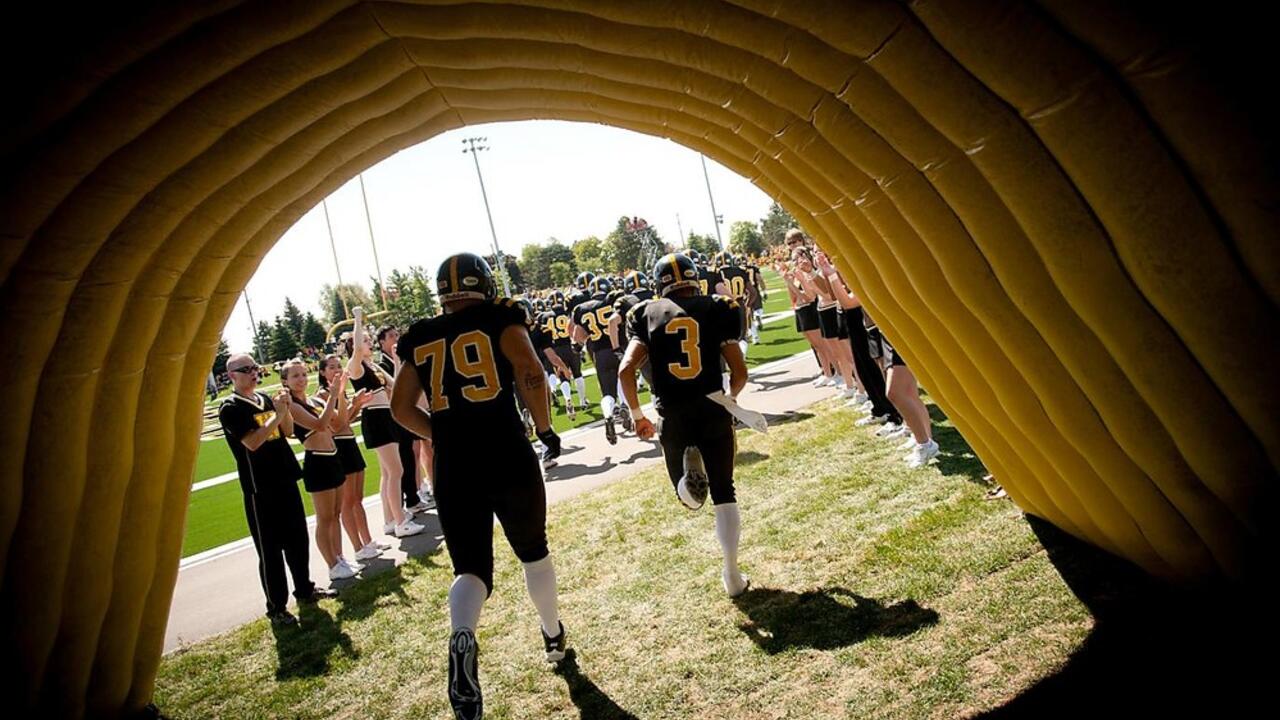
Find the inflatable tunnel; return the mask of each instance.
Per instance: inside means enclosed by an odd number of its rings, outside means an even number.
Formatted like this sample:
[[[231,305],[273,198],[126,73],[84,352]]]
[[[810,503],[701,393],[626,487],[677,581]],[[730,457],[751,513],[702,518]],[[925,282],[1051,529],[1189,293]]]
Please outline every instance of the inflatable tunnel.
[[[21,716],[119,716],[144,707],[152,693],[175,578],[200,423],[203,384],[232,305],[267,250],[298,218],[361,170],[445,130],[490,121],[548,118],[606,124],[672,140],[710,156],[778,199],[826,249],[929,391],[1020,508],[1175,583],[1254,583],[1275,571],[1269,556],[1280,450],[1277,309],[1280,293],[1276,183],[1268,131],[1224,73],[1243,69],[1186,40],[1195,22],[1162,22],[1142,5],[1088,0],[828,0],[403,0],[212,0],[153,4],[131,13],[118,3],[9,22],[0,222],[0,298],[11,381],[0,423],[0,547],[4,648],[15,663],[3,682]],[[1211,22],[1204,34],[1250,25],[1239,18]]]

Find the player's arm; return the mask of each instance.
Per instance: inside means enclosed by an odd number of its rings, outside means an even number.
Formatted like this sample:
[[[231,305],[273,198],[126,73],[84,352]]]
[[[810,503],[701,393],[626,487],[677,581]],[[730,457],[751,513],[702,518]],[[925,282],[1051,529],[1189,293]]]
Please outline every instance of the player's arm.
[[[627,348],[619,370],[619,379],[622,387],[623,395],[635,424],[637,434],[641,439],[648,440],[654,435],[654,425],[645,417],[641,408],[638,393],[636,374],[648,357],[648,350],[646,345],[637,338],[633,336]]]
[[[576,312],[570,316],[571,327],[570,328],[570,338],[572,342],[580,345],[585,344],[588,334],[585,328],[577,322],[577,317]]]
[[[526,328],[521,325],[512,324],[504,329],[499,340],[499,348],[512,366],[516,384],[516,390],[532,415],[537,433],[541,436],[550,429],[550,414],[546,389],[546,377],[543,371]]]
[[[718,272],[714,275],[716,282],[712,292],[724,296],[732,296],[728,282],[723,273]]]
[[[365,350],[363,341],[364,333],[364,315],[361,307],[353,308],[354,324],[352,335],[352,351],[346,369],[349,375],[353,380],[362,377],[364,372],[363,361],[365,357]]]
[[[428,439],[432,439],[432,425],[429,413],[419,406],[418,402],[423,392],[416,368],[405,362],[400,366],[391,396],[391,407],[393,418],[401,425],[420,437]]]
[[[730,395],[736,398],[746,384],[748,371],[741,349],[737,342],[727,342],[721,345],[721,355],[726,360],[730,373]]]
[[[552,347],[547,347],[542,350],[543,355],[547,358],[552,367],[560,377],[567,378],[572,375],[571,371],[568,367]]]
[[[615,311],[610,317],[606,330],[612,347],[615,351],[619,349],[619,328],[621,323],[620,314]]]

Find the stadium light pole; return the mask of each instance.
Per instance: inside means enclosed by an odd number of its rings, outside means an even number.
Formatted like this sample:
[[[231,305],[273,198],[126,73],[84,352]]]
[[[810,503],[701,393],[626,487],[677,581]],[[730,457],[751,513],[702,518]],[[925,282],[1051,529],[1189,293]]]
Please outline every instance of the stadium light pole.
[[[679,213],[676,213],[676,217],[679,236],[680,247],[683,247],[686,240],[684,235]]]
[[[505,262],[499,247],[497,236],[477,155],[478,152],[490,149],[487,145],[476,145],[487,142],[487,137],[472,137],[461,140],[464,147],[462,152],[471,154],[475,165],[489,225],[491,230],[492,242],[497,268],[505,296],[511,296]]]
[[[247,294],[247,289],[242,289],[242,293],[246,306],[251,324],[252,331],[251,336],[255,352],[256,353],[257,349],[256,344],[258,331],[255,319],[254,319],[249,298]]]
[[[720,250],[724,250],[724,244],[721,237],[720,224],[722,221],[722,216],[717,213],[712,192],[705,160],[705,156],[700,153],[700,157],[708,194],[713,215],[713,224],[715,228],[717,242]]]

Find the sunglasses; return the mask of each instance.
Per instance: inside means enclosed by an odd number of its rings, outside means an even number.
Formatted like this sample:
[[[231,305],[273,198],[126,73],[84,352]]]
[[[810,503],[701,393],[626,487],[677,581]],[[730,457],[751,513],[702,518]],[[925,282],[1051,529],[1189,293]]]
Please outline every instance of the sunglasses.
[[[249,366],[238,368],[233,369],[229,369],[230,372],[247,373],[256,373],[260,368],[256,366]]]

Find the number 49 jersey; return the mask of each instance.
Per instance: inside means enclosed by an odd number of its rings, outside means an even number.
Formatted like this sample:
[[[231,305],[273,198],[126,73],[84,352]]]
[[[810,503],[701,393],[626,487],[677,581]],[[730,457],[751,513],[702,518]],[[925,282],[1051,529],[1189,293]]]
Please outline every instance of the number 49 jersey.
[[[655,404],[660,411],[696,401],[723,388],[720,359],[722,346],[737,342],[739,330],[738,304],[731,299],[721,296],[693,295],[649,300],[634,307],[627,317],[628,335],[644,344],[648,349],[656,398]]]
[[[469,446],[477,443],[526,442],[524,428],[514,402],[514,375],[512,366],[500,350],[500,336],[510,325],[526,327],[524,310],[511,299],[499,298],[414,323],[398,342],[397,351],[402,361],[415,369],[431,410],[433,434],[437,447],[448,447],[451,443]]]

